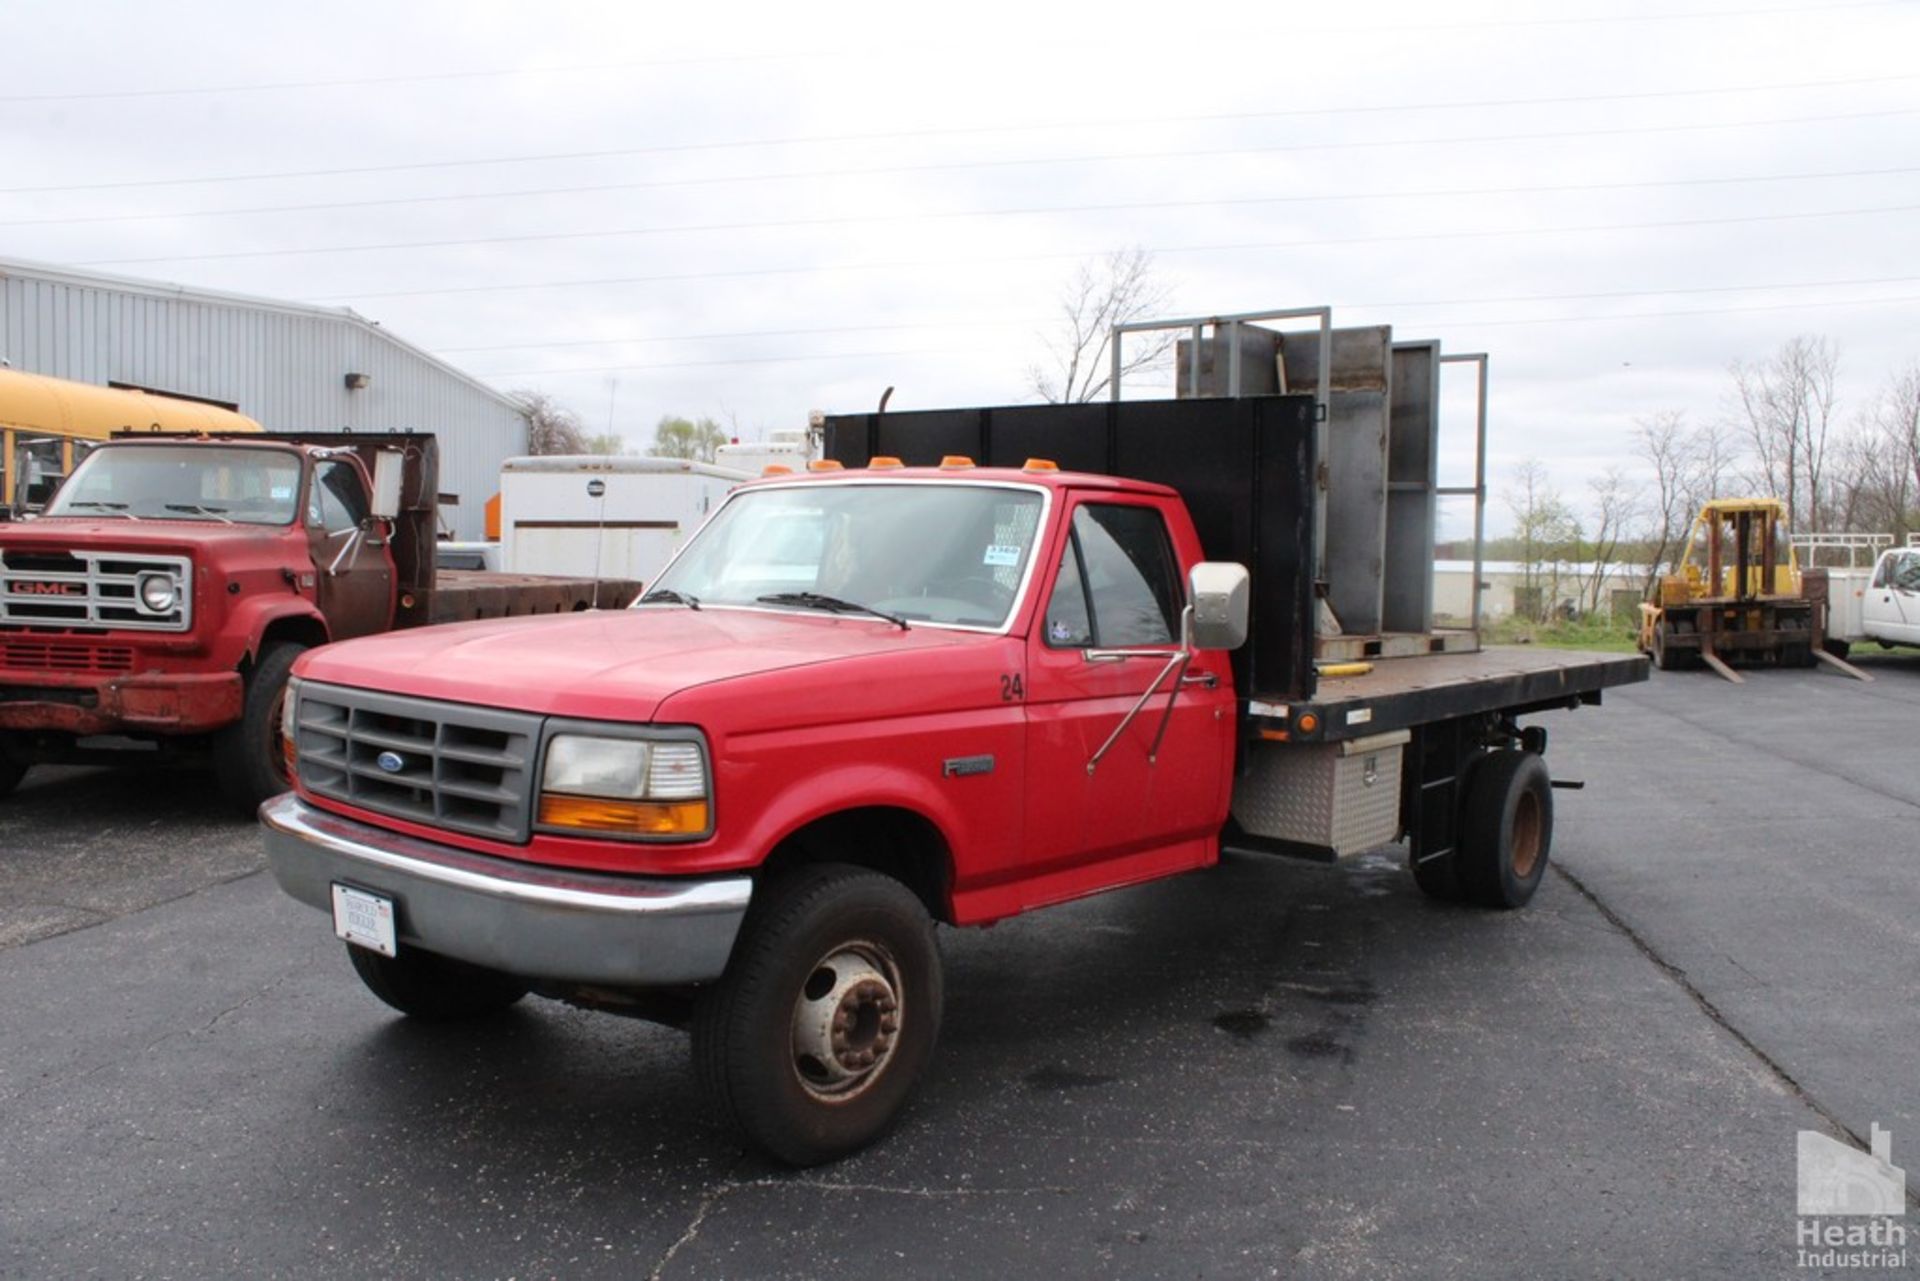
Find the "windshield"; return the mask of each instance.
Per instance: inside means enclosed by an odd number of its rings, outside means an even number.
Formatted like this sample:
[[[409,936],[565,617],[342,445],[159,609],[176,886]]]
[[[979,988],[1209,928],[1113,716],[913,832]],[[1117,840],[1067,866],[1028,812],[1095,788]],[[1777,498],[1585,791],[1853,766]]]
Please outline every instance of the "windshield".
[[[98,448],[78,467],[45,512],[49,516],[121,515],[144,520],[210,520],[262,525],[288,526],[295,517],[301,465],[293,453],[267,449],[139,445]]]
[[[1040,523],[1042,495],[1032,490],[963,484],[810,484],[739,492],[706,524],[648,593],[671,592],[704,606],[717,604],[808,607],[793,594],[809,593],[918,622],[992,629],[1005,625],[1018,597]]]

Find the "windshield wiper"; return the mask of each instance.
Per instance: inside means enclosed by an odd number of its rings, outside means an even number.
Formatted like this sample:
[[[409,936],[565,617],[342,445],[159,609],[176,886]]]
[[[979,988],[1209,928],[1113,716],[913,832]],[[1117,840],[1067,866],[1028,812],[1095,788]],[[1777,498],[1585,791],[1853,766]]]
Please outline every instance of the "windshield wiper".
[[[198,504],[189,504],[169,503],[163,505],[165,510],[184,512],[212,517],[231,526],[234,522],[224,514],[227,509],[210,507]]]
[[[809,591],[764,594],[756,598],[758,602],[779,605],[791,605],[840,613],[861,613],[882,619],[897,626],[904,631],[910,630],[906,618],[866,605]]]
[[[638,603],[677,603],[686,605],[689,609],[697,611],[701,608],[699,601],[694,596],[671,589],[655,589],[644,594]]]
[[[108,514],[119,515],[136,522],[140,518],[127,511],[129,504],[97,500],[76,500],[65,505],[69,508],[99,508]]]

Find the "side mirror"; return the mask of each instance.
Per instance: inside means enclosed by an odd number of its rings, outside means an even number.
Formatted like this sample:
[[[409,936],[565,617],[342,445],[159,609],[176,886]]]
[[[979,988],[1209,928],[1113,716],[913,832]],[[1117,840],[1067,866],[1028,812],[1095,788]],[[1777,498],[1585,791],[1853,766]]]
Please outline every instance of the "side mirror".
[[[382,520],[390,521],[399,516],[404,472],[404,456],[400,451],[384,450],[376,455],[370,510],[372,515]]]
[[[1196,649],[1237,650],[1247,640],[1250,608],[1250,578],[1248,570],[1240,564],[1224,562],[1204,562],[1193,566],[1189,576],[1189,594],[1193,612],[1192,643]]]

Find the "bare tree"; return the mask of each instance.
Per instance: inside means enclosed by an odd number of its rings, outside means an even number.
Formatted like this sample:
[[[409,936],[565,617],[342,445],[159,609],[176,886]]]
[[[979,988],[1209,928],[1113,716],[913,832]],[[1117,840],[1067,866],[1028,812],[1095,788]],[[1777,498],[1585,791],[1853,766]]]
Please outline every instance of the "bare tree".
[[[573,411],[562,406],[548,394],[530,389],[518,389],[507,393],[518,405],[528,427],[527,451],[533,455],[580,454],[589,452],[586,438],[578,416]]]
[[[1643,575],[1642,596],[1650,596],[1663,566],[1677,555],[1696,507],[1691,493],[1699,467],[1697,442],[1686,426],[1684,411],[1666,410],[1636,420],[1634,429],[1641,455],[1653,472],[1653,482],[1640,509],[1643,515],[1640,540],[1647,549],[1647,562]]]
[[[1064,288],[1059,301],[1060,326],[1051,337],[1042,337],[1049,354],[1047,362],[1030,365],[1027,376],[1030,390],[1044,401],[1086,403],[1108,395],[1111,383],[1110,334],[1115,325],[1149,318],[1167,307],[1168,292],[1154,277],[1152,257],[1139,247],[1113,252],[1098,264],[1082,264]],[[1163,365],[1174,341],[1174,334],[1142,334],[1124,348],[1123,376]]]
[[[1612,466],[1589,483],[1592,499],[1591,511],[1595,532],[1589,548],[1591,560],[1583,586],[1586,613],[1599,613],[1602,604],[1601,597],[1613,562],[1629,524],[1635,519],[1638,505],[1632,487],[1619,466]]]
[[[1901,541],[1912,526],[1916,496],[1920,491],[1920,362],[1890,377],[1871,404],[1859,415],[1841,443],[1837,475],[1833,487],[1843,529],[1868,532],[1890,531]]]
[[[1822,336],[1800,335],[1786,342],[1772,357],[1755,365],[1736,361],[1729,369],[1734,382],[1733,402],[1739,423],[1752,446],[1763,480],[1787,505],[1790,523],[1799,532],[1817,532],[1822,524],[1822,503],[1829,438],[1836,403],[1835,384],[1839,361],[1838,347]]]

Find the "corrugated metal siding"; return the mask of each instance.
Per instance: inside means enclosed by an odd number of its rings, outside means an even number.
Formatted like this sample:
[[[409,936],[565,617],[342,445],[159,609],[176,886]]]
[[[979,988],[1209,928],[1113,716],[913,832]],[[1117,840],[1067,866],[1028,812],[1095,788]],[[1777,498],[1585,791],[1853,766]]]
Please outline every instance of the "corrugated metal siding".
[[[0,276],[0,355],[20,370],[98,384],[115,381],[229,402],[270,430],[339,429],[373,432],[408,429],[435,432],[441,443],[441,488],[462,500],[443,516],[463,540],[483,537],[484,502],[497,491],[500,463],[525,451],[525,425],[518,413],[495,394],[437,364],[351,316],[283,311],[220,298],[157,296],[114,286],[33,277],[10,269]],[[349,371],[370,375],[369,388],[350,392],[343,382]]]

